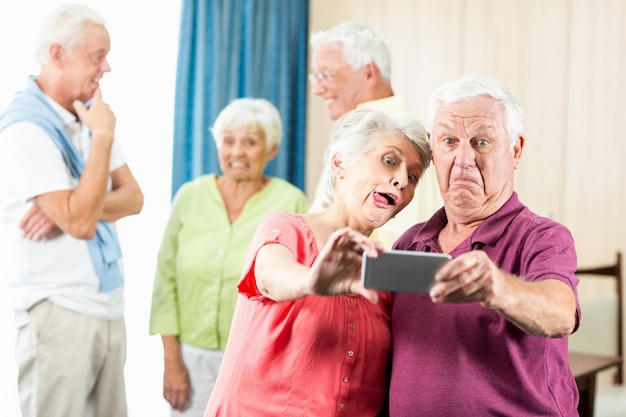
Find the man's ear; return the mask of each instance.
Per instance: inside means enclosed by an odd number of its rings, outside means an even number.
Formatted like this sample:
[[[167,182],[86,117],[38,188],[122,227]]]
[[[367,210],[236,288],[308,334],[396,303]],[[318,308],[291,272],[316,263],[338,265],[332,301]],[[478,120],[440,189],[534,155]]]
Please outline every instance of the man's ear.
[[[516,170],[518,166],[522,155],[522,151],[525,143],[525,138],[523,135],[519,135],[517,139],[516,143],[513,149],[514,167]]]
[[[364,66],[363,68],[364,74],[367,80],[370,81],[374,80],[375,81],[379,79],[380,77],[380,72],[376,64],[372,61]]]
[[[64,60],[65,54],[65,50],[59,43],[54,43],[49,46],[48,50],[49,60],[52,65],[57,66],[62,66]]]

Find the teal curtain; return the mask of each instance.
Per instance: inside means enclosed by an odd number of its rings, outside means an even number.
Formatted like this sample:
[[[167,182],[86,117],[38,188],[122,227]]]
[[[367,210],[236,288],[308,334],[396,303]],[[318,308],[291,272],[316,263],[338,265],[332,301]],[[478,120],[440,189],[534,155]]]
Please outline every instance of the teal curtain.
[[[304,190],[305,162],[306,94],[307,90],[308,0],[182,0],[182,8],[176,80],[173,144],[172,181],[172,196],[183,183],[205,173],[220,172],[214,143],[209,130],[219,112],[232,100],[242,97],[266,98],[277,107],[283,120],[283,139],[277,157],[267,165],[266,174],[283,178]]]

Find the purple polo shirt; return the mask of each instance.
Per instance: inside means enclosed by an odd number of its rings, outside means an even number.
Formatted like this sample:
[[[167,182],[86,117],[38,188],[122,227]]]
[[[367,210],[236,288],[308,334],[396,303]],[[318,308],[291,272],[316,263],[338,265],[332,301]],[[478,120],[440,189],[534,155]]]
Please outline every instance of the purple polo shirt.
[[[456,416],[577,416],[578,391],[568,363],[568,339],[539,337],[527,334],[494,311],[482,307],[479,303],[434,305],[428,295],[397,293],[394,297],[392,307],[393,358],[390,391],[390,417],[431,416],[451,417]],[[533,281],[549,278],[560,280],[572,288],[577,298],[576,257],[573,237],[566,227],[532,212],[519,201],[514,192],[508,202],[479,226],[472,235],[450,253],[454,257],[472,250],[482,250],[505,271]],[[442,208],[427,222],[415,225],[401,236],[394,245],[394,249],[437,252],[436,237],[448,219]],[[581,316],[577,300],[577,313]]]

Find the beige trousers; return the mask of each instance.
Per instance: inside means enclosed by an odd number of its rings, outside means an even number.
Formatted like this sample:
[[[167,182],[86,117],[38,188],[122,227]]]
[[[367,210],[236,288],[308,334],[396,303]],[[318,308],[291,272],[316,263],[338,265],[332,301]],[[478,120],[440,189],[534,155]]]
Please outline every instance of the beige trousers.
[[[127,417],[127,410],[124,377],[124,367],[126,356],[126,333],[124,320],[101,320],[88,317],[46,301],[42,301],[29,310],[29,324],[19,329],[17,334],[16,355],[19,370],[18,381],[22,417],[84,417],[89,415],[97,417]]]

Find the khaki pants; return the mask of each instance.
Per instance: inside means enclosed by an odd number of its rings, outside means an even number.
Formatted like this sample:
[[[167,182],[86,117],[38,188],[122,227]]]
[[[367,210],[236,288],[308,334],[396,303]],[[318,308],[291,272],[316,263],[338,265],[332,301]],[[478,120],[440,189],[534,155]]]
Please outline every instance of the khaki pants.
[[[42,301],[29,310],[29,324],[18,330],[17,336],[16,355],[19,371],[18,380],[22,417],[84,417],[89,414],[98,417],[127,417],[127,410],[123,370],[126,357],[126,333],[124,320],[98,320],[63,308],[47,301]]]

